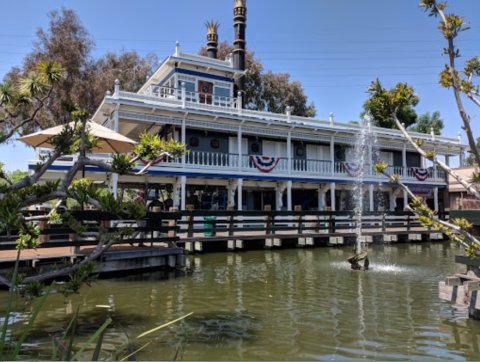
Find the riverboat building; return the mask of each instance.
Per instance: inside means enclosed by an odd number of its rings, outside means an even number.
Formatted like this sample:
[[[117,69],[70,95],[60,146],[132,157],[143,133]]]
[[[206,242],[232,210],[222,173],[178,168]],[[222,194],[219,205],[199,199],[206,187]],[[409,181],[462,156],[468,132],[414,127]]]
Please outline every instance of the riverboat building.
[[[113,94],[107,93],[92,120],[136,141],[144,131],[167,140],[174,139],[187,145],[188,154],[180,158],[159,160],[143,177],[119,176],[90,166],[86,170],[87,177],[98,184],[102,183],[116,194],[118,188],[166,188],[172,200],[160,200],[165,208],[173,206],[183,210],[189,205],[205,209],[215,207],[221,210],[229,206],[243,210],[263,210],[266,205],[271,205],[272,210],[291,210],[298,204],[305,210],[324,210],[327,206],[334,210],[351,209],[352,189],[360,174],[365,187],[365,209],[376,210],[381,207],[387,210],[402,210],[408,201],[405,192],[397,185],[388,183],[387,176],[373,174],[375,161],[382,160],[389,164],[387,172],[401,175],[405,183],[416,193],[425,196],[432,208],[439,210],[448,207],[446,193],[447,179],[444,171],[434,166],[425,168],[423,159],[404,138],[399,130],[372,127],[378,152],[369,151],[369,161],[361,167],[351,159],[355,138],[361,131],[362,125],[334,121],[333,113],[328,120],[294,116],[288,106],[285,115],[246,109],[244,105],[245,84],[245,32],[247,11],[244,0],[236,0],[234,9],[235,51],[227,60],[217,59],[218,36],[216,23],[208,23],[208,57],[182,52],[178,41],[174,54],[166,58],[137,93],[124,91],[117,80]],[[448,162],[451,156],[460,157],[461,164],[465,148],[460,137],[448,137],[431,134],[412,133],[413,138],[424,140],[424,150],[434,150]],[[43,179],[55,179],[63,176],[73,164],[71,157],[55,161]],[[109,160],[110,155],[91,155]],[[30,170],[34,167],[36,160],[29,162]],[[38,149],[37,156],[45,151]]]

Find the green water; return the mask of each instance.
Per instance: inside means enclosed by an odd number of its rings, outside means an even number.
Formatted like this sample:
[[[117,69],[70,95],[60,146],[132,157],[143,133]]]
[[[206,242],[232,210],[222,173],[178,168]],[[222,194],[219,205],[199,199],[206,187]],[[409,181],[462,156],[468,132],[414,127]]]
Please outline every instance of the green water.
[[[58,335],[65,328],[77,306],[82,304],[77,342],[85,341],[108,317],[114,321],[105,335],[104,353],[127,340],[120,326],[133,336],[193,311],[194,315],[156,334],[154,342],[136,356],[143,360],[172,360],[176,350],[188,335],[183,360],[337,360],[358,359],[381,360],[479,360],[480,322],[467,319],[467,310],[438,299],[438,283],[445,276],[465,269],[454,263],[454,255],[461,251],[448,243],[425,243],[373,247],[370,252],[371,270],[367,272],[351,272],[345,262],[351,251],[351,247],[224,253],[189,256],[192,271],[184,275],[173,272],[153,272],[99,281],[92,288],[84,287],[82,295],[74,296],[66,303],[61,295],[51,296],[36,323],[23,356],[41,359],[51,358],[51,335]],[[5,307],[7,294],[0,292],[0,314]],[[91,358],[94,345],[81,358]],[[21,328],[21,321],[14,328]],[[144,343],[153,339],[145,338]]]

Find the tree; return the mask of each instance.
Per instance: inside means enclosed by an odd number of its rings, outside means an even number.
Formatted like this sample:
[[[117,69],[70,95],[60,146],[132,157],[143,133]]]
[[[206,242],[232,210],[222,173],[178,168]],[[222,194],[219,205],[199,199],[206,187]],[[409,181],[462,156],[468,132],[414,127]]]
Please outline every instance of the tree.
[[[373,124],[378,127],[389,128],[394,129],[398,129],[398,128],[394,119],[391,115],[385,114],[384,113],[380,106],[371,104],[368,100],[363,104],[364,111],[360,114],[361,120],[369,112],[374,118]],[[418,117],[416,111],[412,108],[418,104],[419,99],[417,99],[411,104],[405,104],[400,107],[397,113],[397,116],[401,124],[405,124],[407,128],[413,125],[417,122]],[[394,90],[395,88],[390,89]]]
[[[469,155],[465,160],[465,165],[470,166],[474,166],[477,164],[476,161],[475,157],[472,151],[473,150],[468,150]],[[480,137],[477,137],[476,140],[476,149],[479,150],[480,148]]]
[[[86,179],[73,181],[76,175],[84,166],[93,166],[114,173],[136,176],[144,174],[156,159],[163,156],[172,157],[186,153],[185,146],[175,141],[166,142],[146,133],[142,135],[134,150],[135,156],[127,154],[114,154],[110,163],[88,158],[88,154],[98,146],[98,140],[90,132],[87,125],[90,114],[84,109],[64,101],[63,108],[70,111],[68,119],[74,124],[67,123],[60,134],[48,142],[54,147],[53,152],[35,166],[32,174],[16,179],[12,178],[0,168],[0,177],[4,182],[0,187],[0,232],[9,235],[15,230],[19,232],[17,264],[22,250],[40,247],[38,240],[39,233],[34,222],[41,220],[52,221],[61,221],[81,236],[86,232],[69,213],[58,214],[57,210],[62,201],[73,200],[80,204],[88,204],[117,215],[122,214],[139,221],[145,214],[145,206],[140,203],[117,201],[114,196],[94,189]],[[0,109],[4,114],[0,136],[0,144],[7,142],[37,120],[39,114],[65,79],[65,70],[56,61],[43,61],[36,66],[37,71],[29,73],[29,77],[19,79],[17,83],[0,84]],[[131,230],[125,227],[112,232],[100,227],[93,236],[100,241],[94,252],[77,264],[22,279],[23,284],[29,284],[68,274],[77,273],[87,276],[94,266],[93,262],[112,246],[131,234]],[[56,181],[39,184],[40,179],[59,156],[79,154],[73,165],[64,178]],[[54,200],[59,201],[47,216],[35,217],[23,217],[20,209],[36,204],[47,202]],[[150,162],[139,172],[134,171],[140,158]],[[15,284],[15,279],[11,282],[0,276],[0,282],[10,287]]]
[[[47,29],[38,28],[37,38],[33,43],[33,50],[25,56],[22,67],[13,67],[4,78],[4,84],[17,83],[21,78],[25,78],[31,72],[35,72],[37,64],[44,60],[53,60],[62,65],[66,75],[61,84],[54,88],[46,104],[39,112],[34,123],[29,123],[28,128],[24,128],[22,134],[31,132],[38,128],[45,128],[55,125],[66,123],[69,119],[69,111],[63,107],[62,102],[67,101],[80,104],[91,114],[95,111],[103,99],[107,90],[113,91],[115,78],[120,80],[124,90],[129,91],[136,91],[145,83],[145,79],[152,74],[158,63],[158,58],[153,53],[141,58],[136,51],[128,52],[124,50],[118,53],[110,52],[97,59],[92,59],[92,51],[95,46],[95,42],[75,11],[64,8],[59,11],[55,10],[48,13],[50,21]]]
[[[255,52],[246,50],[246,66],[245,85],[246,89],[245,100],[245,107],[252,110],[265,111],[276,113],[285,113],[287,105],[291,107],[292,115],[308,117],[314,117],[317,113],[313,102],[308,105],[308,98],[305,94],[301,83],[295,80],[291,82],[289,73],[274,73],[271,71],[264,72],[264,68],[259,59],[255,59]],[[229,55],[233,53],[234,47],[225,41],[219,43],[218,52],[218,58],[224,60],[228,59]],[[202,47],[198,53],[206,57],[207,53],[206,47]]]
[[[409,130],[413,132],[430,133],[433,127],[435,135],[440,135],[442,130],[444,126],[444,123],[442,119],[439,111],[435,111],[431,116],[429,111],[419,116],[417,123],[412,127],[411,126]]]
[[[459,50],[454,43],[454,39],[458,37],[460,33],[469,29],[466,25],[464,18],[454,14],[445,14],[446,2],[439,3],[435,0],[422,0],[419,7],[432,16],[440,18],[439,30],[447,41],[448,45],[443,51],[448,57],[448,63],[440,75],[439,83],[442,87],[453,90],[454,95],[469,143],[473,158],[479,165],[480,157],[480,151],[477,147],[470,125],[471,118],[465,111],[462,96],[466,97],[476,105],[480,107],[479,86],[473,83],[473,78],[480,76],[480,60],[478,56],[466,61],[463,71],[457,71],[455,61],[460,55]],[[374,107],[381,111],[380,116],[385,117],[391,116],[407,140],[419,154],[443,168],[448,174],[454,178],[471,194],[480,200],[480,193],[474,185],[480,183],[480,175],[473,172],[471,180],[467,181],[461,177],[447,165],[436,157],[436,152],[423,150],[421,141],[413,139],[402,125],[398,115],[399,109],[405,105],[410,105],[418,102],[418,98],[415,94],[414,89],[406,84],[398,84],[396,88],[389,91],[382,87],[381,83],[377,80],[367,89],[370,96],[367,102],[369,107]],[[445,221],[438,219],[435,212],[428,208],[421,198],[414,195],[402,181],[400,175],[389,175],[386,171],[387,164],[380,162],[375,167],[376,173],[382,173],[390,177],[390,182],[399,184],[408,194],[412,200],[408,207],[418,218],[424,227],[429,229],[434,228],[446,233],[452,241],[456,242],[463,246],[468,256],[475,257],[480,255],[480,240],[469,232],[472,225],[464,218]]]
[[[8,172],[4,172],[4,173],[0,178],[0,185],[4,185],[8,182],[6,180],[7,178],[10,182],[11,183],[15,183],[19,181],[28,175],[28,171],[23,171],[16,169],[18,170]],[[0,169],[4,168],[4,164],[0,162]]]

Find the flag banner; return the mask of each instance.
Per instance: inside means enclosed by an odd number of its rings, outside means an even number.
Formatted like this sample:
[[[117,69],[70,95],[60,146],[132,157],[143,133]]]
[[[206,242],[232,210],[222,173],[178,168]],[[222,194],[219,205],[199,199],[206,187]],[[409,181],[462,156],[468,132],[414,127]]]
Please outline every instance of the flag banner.
[[[161,162],[166,158],[166,155],[164,155],[156,159],[152,164],[152,165],[156,165]],[[150,162],[145,159],[140,159],[140,160],[144,165],[148,165],[149,163]],[[133,154],[134,156],[138,156],[137,155],[134,151]]]
[[[415,167],[411,167],[411,169],[416,178],[420,181],[424,181],[428,178],[429,174],[429,169]]]
[[[363,164],[359,164],[348,162],[342,162],[342,164],[346,171],[350,177],[356,177],[360,176],[363,172],[364,165]]]
[[[272,171],[277,165],[280,159],[279,157],[271,157],[259,156],[251,155],[250,157],[253,162],[258,169],[262,172],[267,173]]]

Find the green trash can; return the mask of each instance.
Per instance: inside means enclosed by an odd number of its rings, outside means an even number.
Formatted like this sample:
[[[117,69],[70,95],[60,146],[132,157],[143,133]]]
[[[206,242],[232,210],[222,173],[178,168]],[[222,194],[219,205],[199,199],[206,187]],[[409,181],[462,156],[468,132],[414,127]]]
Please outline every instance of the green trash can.
[[[216,228],[216,223],[213,221],[215,221],[217,217],[215,216],[204,216],[204,221],[212,221],[214,222],[206,223],[202,226],[204,230],[212,229]],[[206,236],[215,236],[216,234],[215,232],[209,231],[204,231],[204,234]]]

